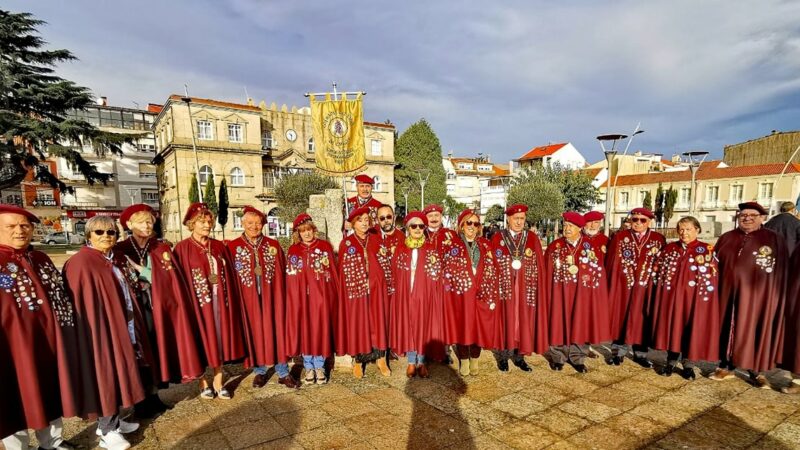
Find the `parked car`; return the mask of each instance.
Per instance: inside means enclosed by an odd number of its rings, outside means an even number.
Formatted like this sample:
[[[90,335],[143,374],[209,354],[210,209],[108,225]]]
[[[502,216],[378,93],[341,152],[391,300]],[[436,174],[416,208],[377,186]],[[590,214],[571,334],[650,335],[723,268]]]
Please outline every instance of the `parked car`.
[[[61,244],[67,244],[67,235],[63,232],[53,232],[48,234],[43,238],[41,242],[48,245]],[[81,234],[70,233],[69,238],[70,244],[80,244],[83,240]]]

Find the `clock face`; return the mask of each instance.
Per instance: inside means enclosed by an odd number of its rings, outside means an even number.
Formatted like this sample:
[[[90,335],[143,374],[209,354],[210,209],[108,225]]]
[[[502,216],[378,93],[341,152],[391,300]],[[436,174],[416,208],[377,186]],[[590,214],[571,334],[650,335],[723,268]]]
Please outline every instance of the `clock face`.
[[[286,131],[286,137],[288,141],[294,142],[297,138],[297,134],[295,130],[290,129]]]

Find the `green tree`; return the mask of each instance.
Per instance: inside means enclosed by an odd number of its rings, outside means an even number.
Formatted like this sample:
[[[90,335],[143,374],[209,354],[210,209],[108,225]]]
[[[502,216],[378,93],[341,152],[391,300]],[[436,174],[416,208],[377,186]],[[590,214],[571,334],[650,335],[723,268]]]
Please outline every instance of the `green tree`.
[[[341,189],[341,185],[337,184],[334,180],[327,176],[312,172],[283,177],[278,182],[275,187],[275,196],[279,207],[278,212],[278,216],[281,221],[285,223],[291,223],[297,215],[306,211],[309,206],[309,196],[315,194],[322,194],[327,189]]]
[[[444,212],[443,216],[446,218],[453,228],[456,226],[455,222],[458,216],[463,210],[467,209],[467,205],[463,203],[457,201],[451,197],[452,196],[447,195],[444,200],[443,208]]]
[[[647,191],[643,200],[643,202],[642,206],[645,208],[652,210],[652,197],[650,191]]]
[[[218,213],[218,205],[215,190],[214,175],[208,177],[208,179],[205,188],[203,200],[209,210],[212,211],[216,217]]]
[[[674,207],[676,203],[678,196],[678,192],[672,186],[665,192],[664,210],[663,214],[664,216],[664,225],[668,225],[668,224],[674,213]]]
[[[539,180],[523,183],[516,183],[509,189],[508,204],[526,204],[529,208],[526,219],[529,226],[536,226],[541,228],[544,221],[558,219],[565,209],[565,198],[559,186],[555,183]]]
[[[428,176],[424,192],[426,204],[442,204],[446,196],[445,172],[442,163],[441,146],[438,138],[429,124],[425,119],[421,119],[403,132],[397,140],[395,151],[396,166],[395,171],[395,204],[404,204],[405,200],[403,196],[404,188],[408,193],[408,210],[420,210],[424,205],[420,206],[420,174]]]
[[[225,227],[228,221],[228,217],[229,211],[228,209],[229,205],[227,185],[224,175],[220,185],[218,198],[219,202],[217,221],[222,227],[222,235],[224,240],[225,234]]]
[[[484,221],[486,225],[489,225],[497,223],[504,223],[504,210],[501,205],[495,204],[490,207],[487,211]]]
[[[660,182],[659,184],[656,193],[655,199],[654,214],[656,218],[656,223],[660,225],[662,221],[664,214],[664,201],[665,193]]]
[[[564,210],[583,211],[590,209],[592,205],[601,200],[599,190],[592,185],[593,179],[583,172],[566,168],[556,163],[552,165],[539,165],[524,168],[512,181],[512,185],[539,182],[552,183],[558,187],[564,198]]]
[[[75,60],[75,56],[66,49],[50,50],[42,49],[46,43],[39,35],[37,28],[46,23],[27,13],[15,13],[0,9],[0,189],[18,185],[29,169],[34,169],[35,178],[65,192],[74,191],[50,172],[47,165],[42,163],[47,157],[64,158],[70,167],[84,176],[88,184],[105,183],[112,178],[112,174],[99,172],[95,165],[86,161],[79,150],[89,145],[99,157],[108,153],[122,155],[122,143],[132,141],[140,135],[126,135],[104,132],[80,118],[67,116],[70,111],[83,109],[93,103],[89,89],[55,75],[54,67],[58,64]]]
[[[197,177],[195,172],[192,172],[189,193],[189,199],[191,203],[197,203],[200,201],[199,196],[199,190],[197,182]]]

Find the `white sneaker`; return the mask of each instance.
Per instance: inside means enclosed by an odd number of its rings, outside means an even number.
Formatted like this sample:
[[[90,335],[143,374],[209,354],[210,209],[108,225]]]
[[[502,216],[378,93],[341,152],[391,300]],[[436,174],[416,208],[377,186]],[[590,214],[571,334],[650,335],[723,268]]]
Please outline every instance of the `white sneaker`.
[[[127,422],[119,418],[119,423],[118,428],[113,431],[123,434],[128,434],[138,430],[140,424],[132,422]],[[102,437],[102,433],[98,426],[96,431],[96,435]]]
[[[112,431],[101,437],[99,446],[106,449],[113,450],[124,450],[129,449],[131,445],[122,435],[122,434],[116,431]]]

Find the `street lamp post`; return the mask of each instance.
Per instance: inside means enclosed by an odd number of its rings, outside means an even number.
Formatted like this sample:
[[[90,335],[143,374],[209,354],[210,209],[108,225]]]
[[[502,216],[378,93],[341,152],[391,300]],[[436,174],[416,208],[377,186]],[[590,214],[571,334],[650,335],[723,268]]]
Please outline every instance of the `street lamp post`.
[[[403,194],[405,202],[404,209],[404,215],[407,215],[408,213],[408,195],[409,195],[408,191],[408,187],[404,187],[403,190]]]
[[[693,216],[694,214],[696,202],[696,173],[700,165],[703,163],[709,152],[703,151],[691,151],[682,153],[683,156],[687,157],[691,174],[691,201],[688,215]]]
[[[612,206],[613,197],[612,195],[612,172],[614,159],[618,152],[616,149],[617,142],[628,137],[627,135],[621,134],[604,134],[606,135],[601,135],[596,138],[599,141],[607,161],[607,171],[608,169],[606,196],[606,211],[604,221],[604,230],[606,233],[610,233],[611,216],[613,211]],[[611,141],[611,149],[606,149],[605,144],[606,141]]]
[[[418,173],[421,189],[421,199],[420,210],[424,209],[425,205],[424,196],[425,185],[430,175],[430,170],[426,169],[422,169]]]

